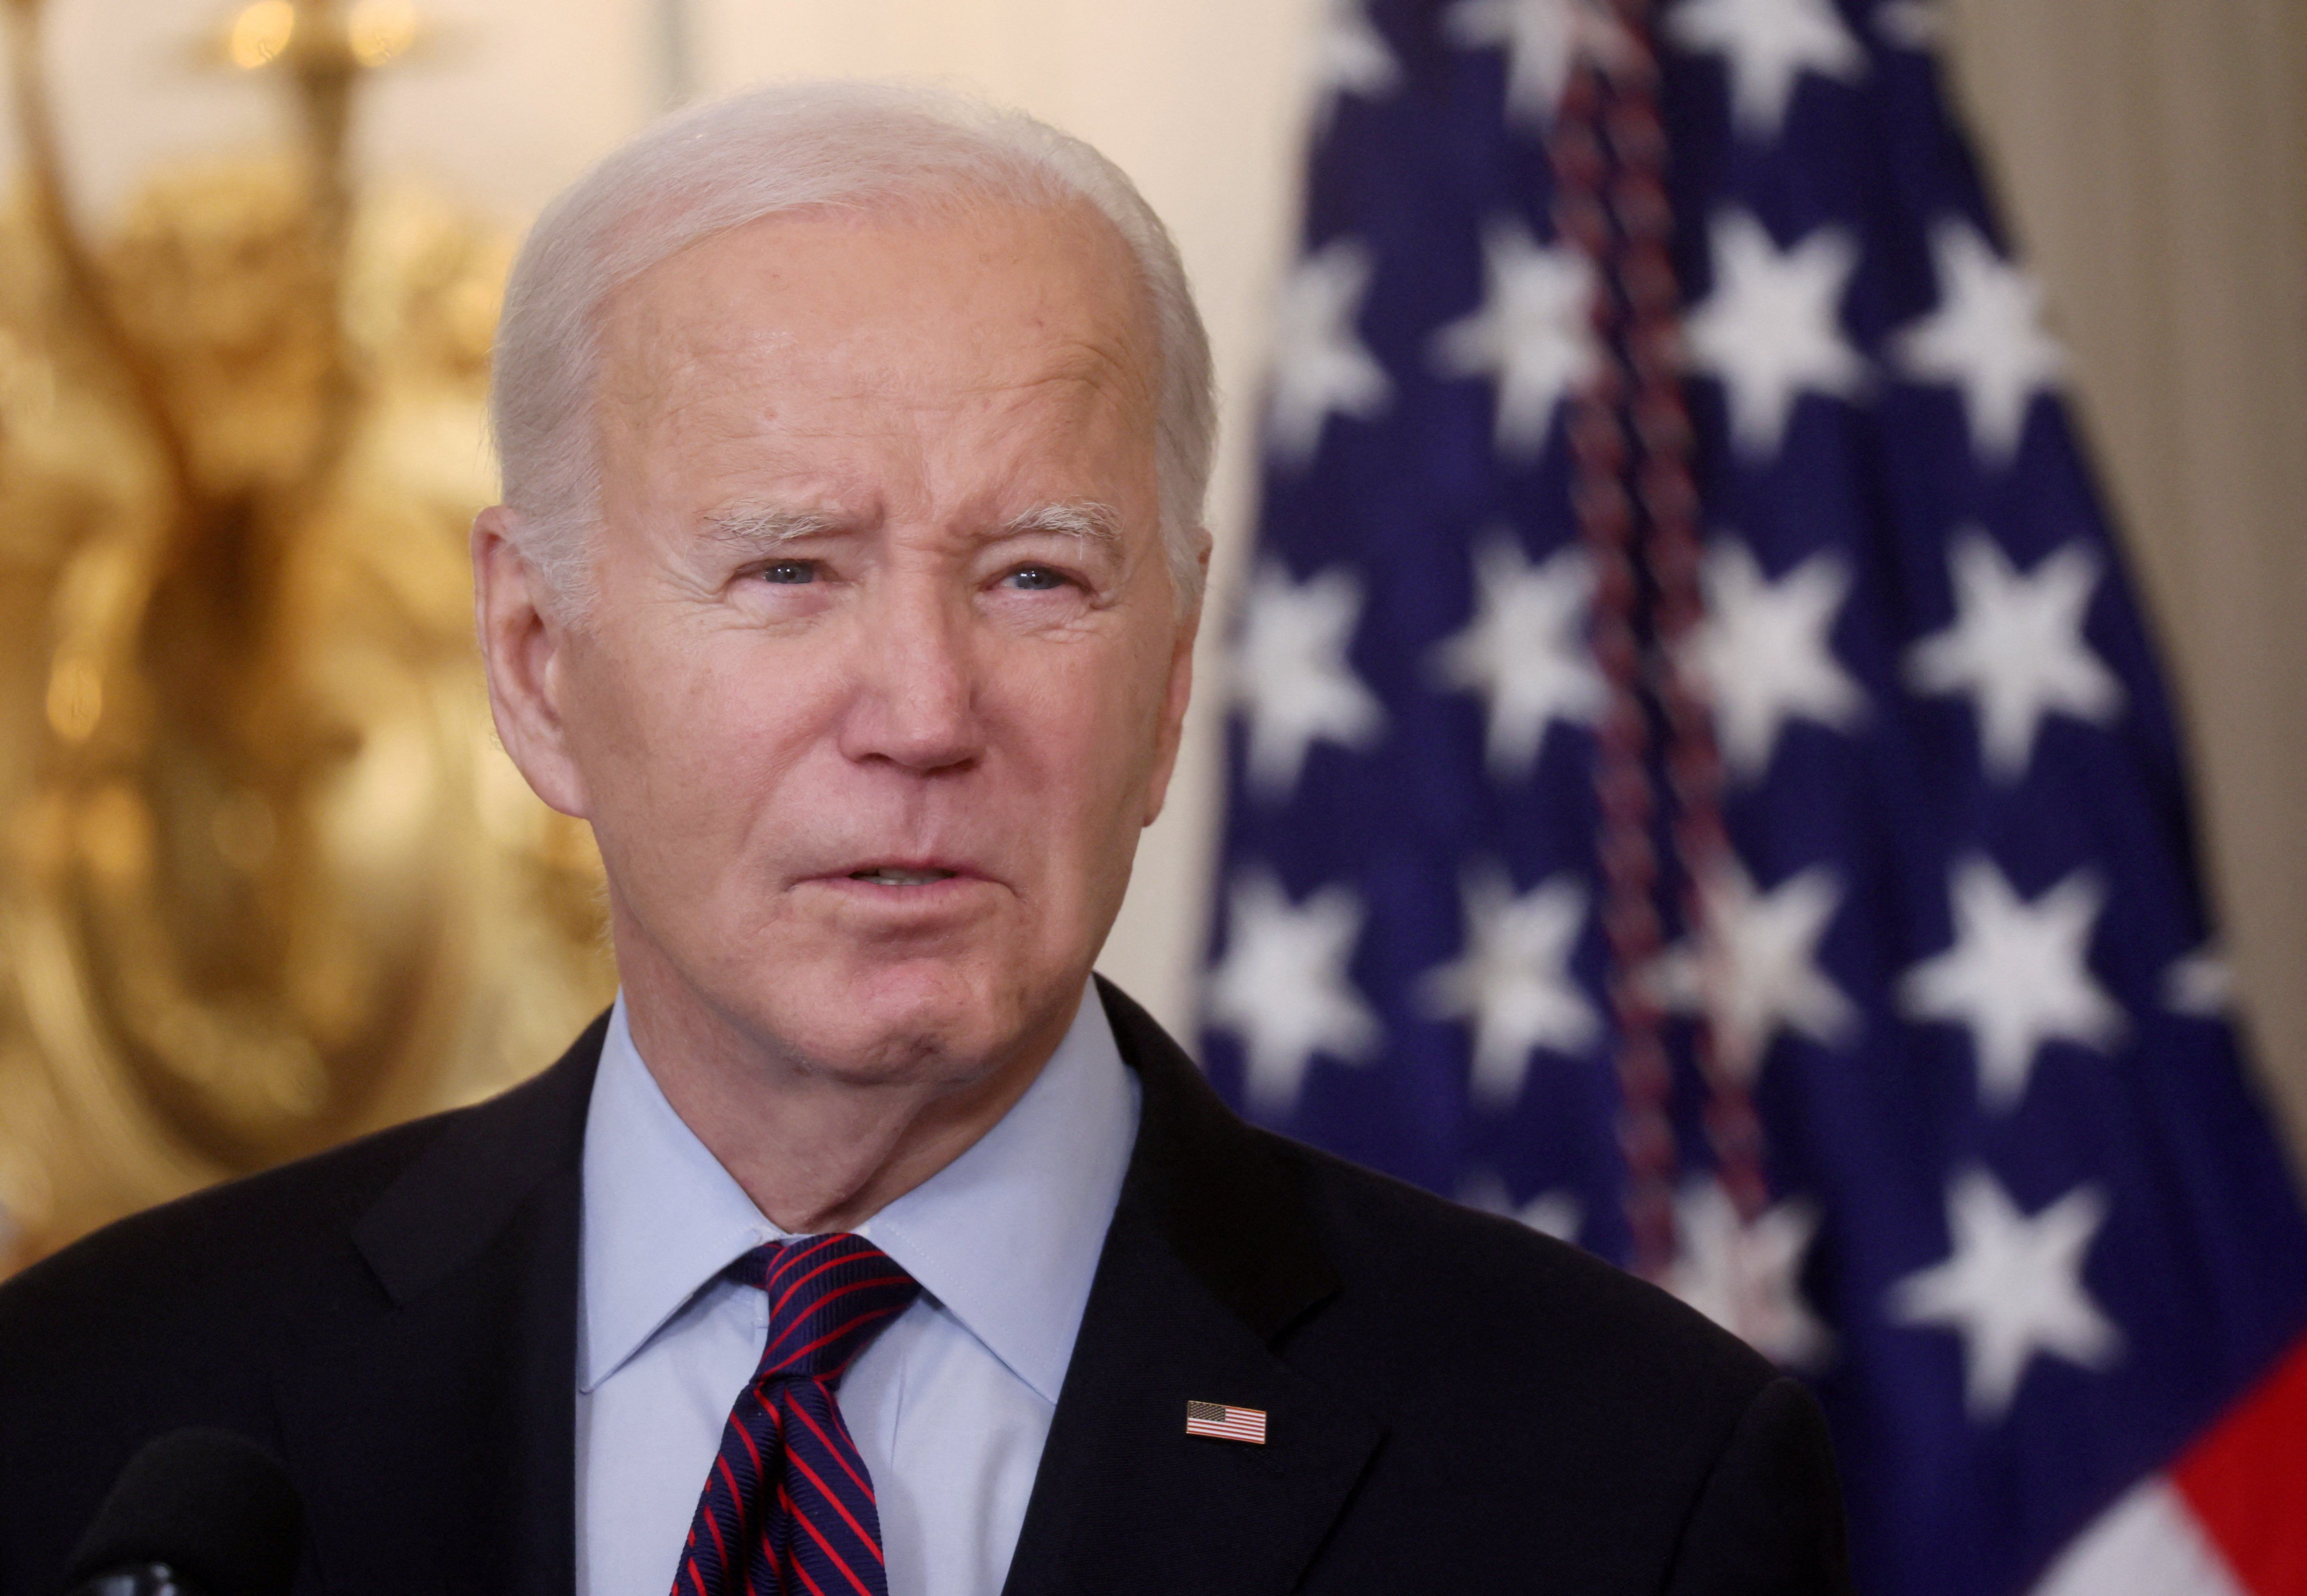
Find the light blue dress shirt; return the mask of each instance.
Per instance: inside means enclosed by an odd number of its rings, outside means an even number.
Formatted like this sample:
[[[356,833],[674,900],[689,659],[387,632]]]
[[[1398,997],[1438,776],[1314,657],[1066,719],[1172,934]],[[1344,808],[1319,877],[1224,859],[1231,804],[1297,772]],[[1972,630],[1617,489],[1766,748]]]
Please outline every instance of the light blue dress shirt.
[[[876,1487],[890,1596],[996,1596],[1004,1582],[1138,1123],[1139,1094],[1093,985],[1059,1049],[1008,1114],[953,1163],[858,1229],[922,1284],[924,1293],[852,1364],[837,1402]],[[732,1403],[755,1370],[766,1336],[766,1298],[718,1275],[750,1248],[782,1236],[673,1109],[634,1047],[621,997],[613,1013],[588,1110],[584,1145],[576,1470],[578,1596],[666,1596]]]

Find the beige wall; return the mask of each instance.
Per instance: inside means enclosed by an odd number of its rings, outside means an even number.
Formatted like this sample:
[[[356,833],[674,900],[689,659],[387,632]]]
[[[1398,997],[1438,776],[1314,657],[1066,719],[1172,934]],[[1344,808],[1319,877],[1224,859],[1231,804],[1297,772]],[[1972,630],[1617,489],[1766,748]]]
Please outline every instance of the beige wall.
[[[437,25],[425,55],[375,80],[362,119],[360,145],[377,166],[433,175],[459,195],[512,218],[525,217],[585,164],[624,136],[649,110],[652,84],[637,64],[648,61],[648,30],[639,0],[423,0],[420,13]],[[286,126],[275,88],[214,64],[212,45],[237,7],[234,0],[47,0],[48,59],[66,141],[87,209],[100,213],[155,161],[276,137]],[[0,127],[0,170],[14,167],[13,124]]]
[[[2213,875],[2265,1063],[2307,1144],[2307,4],[2285,0],[1957,0],[1951,40],[2006,196],[2075,351],[2082,405],[2162,630],[2197,749]],[[835,72],[939,75],[1025,106],[1096,141],[1133,174],[1176,229],[1213,328],[1230,425],[1212,518],[1221,541],[1215,614],[1230,602],[1252,484],[1244,447],[1264,343],[1263,315],[1292,231],[1306,53],[1319,0],[691,0],[692,79],[707,91],[767,76]],[[649,113],[664,89],[655,0],[427,0],[447,29],[438,51],[379,85],[364,142],[380,166],[424,172],[475,202],[517,218]],[[261,90],[189,70],[184,43],[226,13],[199,0],[55,0],[55,53],[75,158],[93,203],[108,202],[152,158],[262,135],[275,124]],[[1214,694],[1205,691],[1171,812],[1151,832],[1104,966],[1172,1021],[1190,1013],[1214,798]]]
[[[2210,875],[2263,1070],[2307,1161],[2307,6],[2295,0],[1961,0],[1953,40],[1964,85],[2019,233],[2048,285],[2061,330],[2074,350],[2081,410],[2162,640],[2191,745]]]

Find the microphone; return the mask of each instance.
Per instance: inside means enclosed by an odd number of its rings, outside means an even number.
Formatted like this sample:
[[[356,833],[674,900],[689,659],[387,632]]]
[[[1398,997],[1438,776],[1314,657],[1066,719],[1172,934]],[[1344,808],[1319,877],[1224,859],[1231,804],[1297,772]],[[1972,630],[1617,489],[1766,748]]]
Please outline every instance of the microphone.
[[[303,1506],[284,1469],[269,1453],[242,1436],[220,1430],[186,1429],[149,1442],[128,1462],[73,1558],[66,1581],[67,1596],[287,1596],[302,1551],[304,1529]]]

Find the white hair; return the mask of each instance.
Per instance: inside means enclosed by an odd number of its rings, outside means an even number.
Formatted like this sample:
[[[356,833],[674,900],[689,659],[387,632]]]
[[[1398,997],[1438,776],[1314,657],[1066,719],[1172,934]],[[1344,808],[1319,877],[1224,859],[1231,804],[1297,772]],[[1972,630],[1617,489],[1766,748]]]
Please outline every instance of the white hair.
[[[594,404],[601,351],[600,307],[615,289],[703,238],[771,216],[805,209],[949,208],[992,200],[1038,207],[1087,201],[1116,227],[1136,263],[1154,319],[1158,358],[1156,461],[1162,540],[1179,609],[1196,603],[1201,587],[1200,525],[1214,440],[1215,409],[1209,345],[1173,240],[1121,169],[1085,143],[1029,117],[935,90],[867,82],[824,81],[764,86],[662,120],[596,165],[547,206],[528,235],[510,274],[494,351],[489,411],[519,544],[559,614],[579,618],[592,602],[602,482]]]

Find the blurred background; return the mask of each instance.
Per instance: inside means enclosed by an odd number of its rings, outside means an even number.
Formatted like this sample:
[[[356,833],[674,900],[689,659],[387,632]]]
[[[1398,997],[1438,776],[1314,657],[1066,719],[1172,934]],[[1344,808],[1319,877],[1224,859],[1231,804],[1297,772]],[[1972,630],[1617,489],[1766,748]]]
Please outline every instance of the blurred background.
[[[1217,553],[1182,769],[1101,966],[1182,1037],[1256,1032],[1256,1003],[1210,999],[1227,823],[1256,837],[1229,717],[1262,507],[1289,508],[1289,468],[1260,456],[1271,372],[1306,303],[1284,291],[1332,224],[1308,220],[1308,147],[1433,64],[1411,36],[1506,49],[1484,93],[1551,48],[1576,65],[1595,0],[8,0],[12,109],[0,149],[0,1274],[121,1213],[426,1110],[473,1100],[547,1064],[613,989],[590,840],[532,798],[491,738],[471,646],[463,531],[494,482],[479,415],[500,281],[527,218],[591,161],[665,109],[769,77],[853,74],[939,79],[1023,107],[1088,140],[1127,168],[1175,231],[1214,340],[1225,425],[1210,514]],[[2031,266],[2066,358],[2064,393],[2175,703],[2218,948],[2188,966],[2187,1011],[2239,1019],[2250,1076],[2294,1164],[2307,1156],[2307,11],[2293,0],[1682,0],[1685,43],[1714,27],[1799,74],[1835,75],[1842,29],[1925,59],[1979,157],[2011,254]],[[1801,1231],[1778,1259],[1778,1305],[1848,1293]],[[1488,1176],[1458,1193],[1576,1235],[1557,1193]],[[2025,1575],[2108,1500],[2105,1490],[2007,1538]],[[1353,1027],[1298,1042],[1291,1093],[1265,1117],[1288,1118],[1312,1056],[1354,1054]],[[2229,1355],[2196,1416],[2265,1364],[2264,1349]],[[2035,1347],[2080,1367],[2100,1354],[2037,1326]],[[1767,1190],[1736,1202],[1743,1234],[1763,1235]],[[1259,1090],[1222,1048],[1216,1073],[1236,1096]]]

